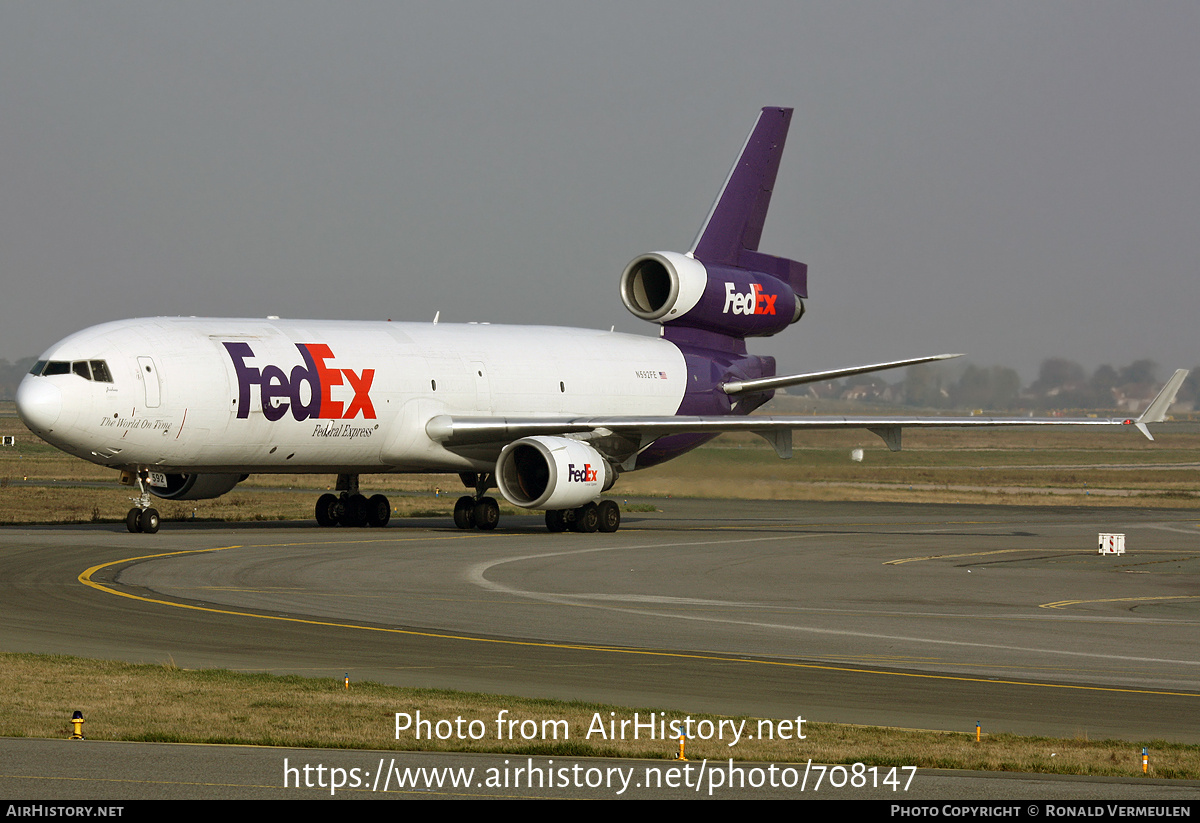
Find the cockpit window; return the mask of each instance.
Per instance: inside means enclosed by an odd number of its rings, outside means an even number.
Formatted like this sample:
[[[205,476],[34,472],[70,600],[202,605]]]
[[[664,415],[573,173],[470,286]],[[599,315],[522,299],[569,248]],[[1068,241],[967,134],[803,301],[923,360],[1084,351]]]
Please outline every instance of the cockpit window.
[[[114,382],[105,360],[98,360],[86,361],[72,361],[37,361],[30,371],[30,375],[41,376],[59,375],[73,373],[90,381],[109,383]]]
[[[108,369],[106,362],[102,360],[95,360],[90,361],[93,378],[96,382],[112,383],[113,379]]]

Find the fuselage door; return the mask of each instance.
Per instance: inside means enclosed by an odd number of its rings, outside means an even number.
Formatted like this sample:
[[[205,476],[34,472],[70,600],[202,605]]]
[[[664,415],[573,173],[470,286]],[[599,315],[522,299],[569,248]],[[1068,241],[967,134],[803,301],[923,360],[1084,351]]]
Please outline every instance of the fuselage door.
[[[139,374],[144,384],[146,404],[148,408],[158,408],[161,400],[161,386],[158,371],[153,359],[148,356],[139,356],[137,360],[139,365]]]

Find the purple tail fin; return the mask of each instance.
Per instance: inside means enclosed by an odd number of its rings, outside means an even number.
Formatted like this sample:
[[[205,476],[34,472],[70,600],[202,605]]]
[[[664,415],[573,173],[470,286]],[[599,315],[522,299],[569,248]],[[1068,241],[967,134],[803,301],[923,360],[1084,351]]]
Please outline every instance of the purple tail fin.
[[[800,319],[804,312],[803,298],[807,297],[807,268],[803,263],[762,253],[758,249],[792,113],[788,108],[763,108],[689,253],[656,252],[640,255],[627,265],[621,277],[621,298],[628,309],[637,317],[664,325],[663,336],[672,341],[698,345],[700,340],[707,349],[745,354],[745,338],[775,335]]]
[[[691,255],[704,263],[770,274],[789,284],[798,297],[807,297],[807,266],[800,262],[761,253],[758,249],[793,111],[789,108],[768,107],[763,109],[693,245]]]

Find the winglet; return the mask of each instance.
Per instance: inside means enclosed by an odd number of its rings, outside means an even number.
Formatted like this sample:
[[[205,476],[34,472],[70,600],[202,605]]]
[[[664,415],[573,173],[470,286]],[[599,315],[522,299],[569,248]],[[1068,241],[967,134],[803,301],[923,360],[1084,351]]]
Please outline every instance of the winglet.
[[[1180,369],[1175,371],[1164,387],[1156,396],[1135,423],[1138,429],[1150,440],[1154,439],[1147,427],[1146,424],[1163,422],[1168,408],[1173,402],[1178,391],[1188,374],[1188,370]]]

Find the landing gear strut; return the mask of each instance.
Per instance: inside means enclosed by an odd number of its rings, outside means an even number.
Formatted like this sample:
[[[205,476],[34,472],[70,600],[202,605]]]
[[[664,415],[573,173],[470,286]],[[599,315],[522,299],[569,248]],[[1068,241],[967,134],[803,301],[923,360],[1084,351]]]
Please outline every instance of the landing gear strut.
[[[151,506],[151,497],[146,489],[144,472],[138,471],[136,475],[139,492],[139,497],[131,498],[135,506],[129,510],[125,520],[128,531],[132,533],[155,533],[159,530],[160,522],[159,512]]]
[[[462,473],[460,476],[465,486],[475,486],[475,496],[465,495],[457,499],[454,510],[454,522],[456,527],[464,530],[474,528],[486,531],[494,530],[499,523],[499,504],[493,497],[484,496],[488,490],[494,486],[494,476],[490,473]]]
[[[380,493],[367,498],[358,491],[358,475],[338,475],[336,490],[341,493],[337,495],[329,493],[321,495],[316,504],[315,514],[318,524],[323,527],[342,525],[350,527],[385,527],[390,520],[391,508],[388,498]]]

